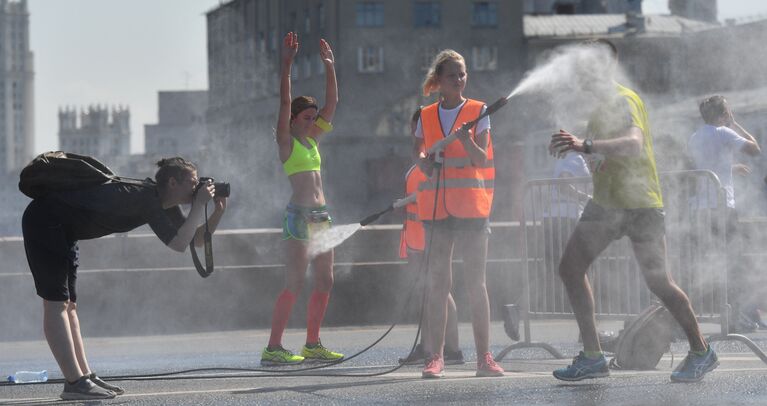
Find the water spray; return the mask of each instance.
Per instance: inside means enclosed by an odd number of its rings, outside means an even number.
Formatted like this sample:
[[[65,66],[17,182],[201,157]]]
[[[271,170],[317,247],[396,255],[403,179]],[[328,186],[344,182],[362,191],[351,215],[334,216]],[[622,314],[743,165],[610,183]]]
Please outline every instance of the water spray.
[[[356,233],[361,227],[366,226],[376,221],[385,214],[397,208],[402,207],[409,203],[414,202],[416,197],[415,193],[405,198],[399,199],[391,204],[383,210],[367,216],[358,223],[343,225],[322,230],[311,236],[307,250],[309,257],[315,257],[315,256],[331,250],[342,243]]]

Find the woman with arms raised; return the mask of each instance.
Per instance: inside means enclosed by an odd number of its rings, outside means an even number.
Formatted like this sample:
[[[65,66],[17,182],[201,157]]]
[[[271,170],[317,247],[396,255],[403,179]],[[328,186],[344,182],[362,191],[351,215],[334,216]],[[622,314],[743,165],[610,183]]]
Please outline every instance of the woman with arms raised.
[[[285,212],[283,222],[283,238],[285,242],[287,270],[285,288],[277,298],[273,312],[271,333],[268,345],[262,352],[261,365],[277,365],[296,364],[307,360],[330,362],[342,359],[343,355],[329,350],[322,346],[319,337],[319,329],[326,310],[333,281],[333,250],[309,259],[307,251],[307,243],[310,235],[318,230],[330,227],[331,219],[325,205],[320,168],[321,161],[318,144],[323,134],[332,130],[332,121],[338,101],[333,52],[326,40],[320,40],[320,55],[326,71],[326,88],[325,105],[320,109],[315,98],[308,96],[300,96],[291,101],[291,67],[299,47],[297,34],[290,32],[285,37],[283,43],[280,94],[280,106],[276,134],[279,156],[292,188],[292,195]],[[297,296],[302,290],[306,269],[311,261],[314,277],[314,289],[310,297],[307,310],[307,333],[306,344],[298,356],[282,347],[282,337]]]

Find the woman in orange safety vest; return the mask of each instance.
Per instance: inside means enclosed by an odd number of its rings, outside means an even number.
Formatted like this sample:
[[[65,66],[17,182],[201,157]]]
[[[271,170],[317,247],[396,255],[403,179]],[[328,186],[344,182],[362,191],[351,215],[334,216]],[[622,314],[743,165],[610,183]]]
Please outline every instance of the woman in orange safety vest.
[[[426,227],[429,262],[428,272],[429,286],[427,313],[429,328],[427,346],[432,352],[422,373],[423,378],[435,378],[443,376],[444,366],[443,354],[447,313],[447,300],[452,284],[452,253],[455,246],[462,252],[465,285],[470,304],[477,357],[477,376],[501,376],[505,372],[494,361],[489,349],[490,312],[486,284],[486,262],[490,215],[493,193],[494,170],[489,118],[485,118],[470,128],[464,128],[464,123],[474,120],[487,108],[483,102],[465,98],[463,94],[467,80],[465,59],[454,50],[442,50],[434,60],[423,83],[423,92],[426,97],[436,90],[440,95],[439,101],[422,109],[416,132],[414,147],[418,165],[429,178],[420,185],[417,200],[419,218]],[[458,138],[431,156],[430,149],[453,132]]]

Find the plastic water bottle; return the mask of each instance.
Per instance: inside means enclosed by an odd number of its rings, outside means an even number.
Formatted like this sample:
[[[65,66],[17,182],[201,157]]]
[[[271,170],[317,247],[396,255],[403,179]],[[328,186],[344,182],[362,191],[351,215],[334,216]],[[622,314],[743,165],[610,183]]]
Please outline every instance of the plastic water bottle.
[[[45,382],[48,380],[48,373],[46,369],[42,371],[18,371],[14,374],[7,377],[7,381],[14,383],[22,383]]]

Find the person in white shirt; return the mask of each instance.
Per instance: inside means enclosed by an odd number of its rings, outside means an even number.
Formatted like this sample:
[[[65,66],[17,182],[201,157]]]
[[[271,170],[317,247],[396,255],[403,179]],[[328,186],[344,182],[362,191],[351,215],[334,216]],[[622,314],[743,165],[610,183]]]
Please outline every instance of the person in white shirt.
[[[746,176],[750,171],[749,167],[737,163],[736,158],[740,153],[755,157],[761,153],[757,140],[734,119],[733,112],[724,96],[716,95],[707,98],[700,103],[700,112],[705,124],[690,137],[687,148],[695,169],[710,170],[716,174],[726,194],[727,218],[728,251],[733,257],[728,270],[729,285],[728,290],[728,298],[732,306],[731,329],[746,331],[754,329],[749,325],[749,317],[741,317],[741,311],[748,309],[750,301],[747,297],[753,293],[748,291],[745,270],[741,263],[742,258],[737,230],[738,216],[735,207],[735,197],[732,174],[734,169]],[[694,204],[695,208],[702,209],[716,207],[715,197],[709,193],[701,193]]]
[[[585,202],[589,197],[582,192],[567,185],[562,185],[551,190],[551,203],[543,211],[543,218],[569,218],[577,220],[582,213]],[[590,177],[591,173],[585,159],[581,153],[569,151],[563,159],[558,159],[555,166],[553,174],[553,178],[583,177]],[[586,199],[581,199],[581,197],[586,197]]]
[[[690,138],[688,142],[688,151],[694,162],[696,169],[710,170],[716,174],[726,192],[727,202],[727,207],[734,209],[735,203],[732,173],[733,166],[742,171],[748,171],[747,167],[739,165],[735,159],[737,153],[743,153],[751,156],[755,156],[761,153],[758,143],[751,134],[735,121],[731,110],[725,98],[720,95],[715,95],[704,100],[700,105],[701,114],[705,122]]]

